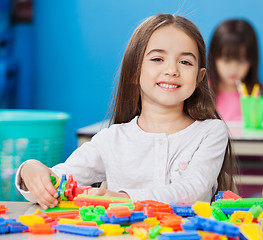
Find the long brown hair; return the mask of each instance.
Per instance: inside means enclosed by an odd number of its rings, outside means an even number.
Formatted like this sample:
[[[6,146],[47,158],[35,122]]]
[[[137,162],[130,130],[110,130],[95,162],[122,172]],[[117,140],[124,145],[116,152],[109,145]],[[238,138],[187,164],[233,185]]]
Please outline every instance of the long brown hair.
[[[214,94],[214,98],[216,99],[218,92],[218,85],[220,79],[216,67],[216,61],[218,58],[225,57],[229,59],[240,60],[238,59],[245,58],[250,64],[250,68],[243,81],[246,85],[250,94],[255,83],[259,83],[258,70],[259,58],[258,43],[256,34],[253,28],[250,23],[244,20],[240,19],[233,19],[222,22],[216,29],[212,36],[208,53],[208,75],[211,89]]]
[[[119,79],[118,86],[115,90],[113,102],[113,111],[111,121],[111,123],[127,123],[137,115],[140,115],[141,111],[140,85],[139,83],[142,63],[146,47],[153,32],[160,28],[168,25],[172,25],[182,30],[183,31],[196,42],[199,53],[199,69],[206,68],[206,49],[204,41],[197,27],[188,19],[178,16],[167,14],[158,14],[148,18],[136,28],[129,42],[123,57]],[[207,76],[205,75],[202,81],[199,82],[194,92],[184,103],[184,112],[190,116],[193,120],[220,119],[220,117],[216,110],[214,103],[209,90]],[[233,182],[232,180],[233,164],[231,154],[231,148],[230,143],[228,143],[224,163],[218,178],[218,190],[232,189]],[[225,174],[228,169],[229,181],[225,181]]]

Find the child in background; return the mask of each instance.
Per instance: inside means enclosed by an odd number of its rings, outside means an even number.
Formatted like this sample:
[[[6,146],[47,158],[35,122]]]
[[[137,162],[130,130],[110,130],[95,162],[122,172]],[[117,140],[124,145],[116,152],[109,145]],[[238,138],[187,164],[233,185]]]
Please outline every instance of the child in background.
[[[238,86],[241,82],[245,83],[249,94],[250,94],[255,83],[259,83],[258,72],[258,63],[259,59],[258,52],[258,46],[256,34],[251,25],[247,21],[238,19],[236,20],[229,20],[224,22],[217,27],[212,37],[208,54],[208,76],[210,87],[215,99],[218,112],[225,121],[241,121],[241,111]]]
[[[182,17],[165,14],[151,16],[138,26],[130,40],[123,58],[118,86],[115,95],[112,120],[113,124],[108,128],[102,130],[94,136],[90,142],[85,143],[71,154],[65,163],[59,164],[50,169],[36,160],[29,160],[23,163],[18,170],[16,178],[17,187],[28,200],[37,201],[43,208],[54,207],[57,203],[58,194],[50,181],[50,175],[60,176],[64,173],[72,175],[79,185],[86,185],[107,180],[108,190],[96,188],[90,189],[89,194],[129,198],[133,201],[150,199],[168,203],[192,203],[198,200],[210,201],[217,190],[232,189],[232,159],[226,157],[229,149],[228,131],[224,122],[219,118],[209,91],[206,75],[206,57],[205,44],[199,31],[192,22]]]

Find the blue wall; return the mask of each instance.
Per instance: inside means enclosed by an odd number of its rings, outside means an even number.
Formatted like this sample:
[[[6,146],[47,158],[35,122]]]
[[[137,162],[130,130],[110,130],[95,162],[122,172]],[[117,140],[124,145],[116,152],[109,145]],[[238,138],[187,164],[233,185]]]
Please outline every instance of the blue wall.
[[[241,17],[251,21],[258,33],[259,38],[261,60],[263,56],[262,47],[263,31],[262,18],[263,1],[259,0],[248,1],[244,0],[229,1],[224,0],[218,1],[204,0],[200,1],[192,0],[166,0],[162,1],[158,0],[111,0],[91,0],[63,1],[44,0],[46,1],[34,1],[34,29],[33,34],[35,51],[34,60],[34,84],[33,107],[38,109],[61,110],[71,114],[72,118],[68,125],[67,136],[66,157],[77,147],[76,129],[103,120],[107,110],[114,82],[126,45],[134,29],[142,19],[157,13],[176,13],[193,21],[199,28],[207,44],[212,32],[218,23],[229,18],[236,18]],[[261,61],[261,79],[263,79],[263,66]]]
[[[32,58],[34,49],[32,41],[32,24],[21,23],[15,24],[13,29],[14,35],[14,42],[13,57],[18,63],[18,73],[17,92],[16,97],[15,95],[16,101],[15,108],[24,109],[28,109],[32,108],[34,99],[32,93],[34,91],[33,74],[34,69],[33,62]]]

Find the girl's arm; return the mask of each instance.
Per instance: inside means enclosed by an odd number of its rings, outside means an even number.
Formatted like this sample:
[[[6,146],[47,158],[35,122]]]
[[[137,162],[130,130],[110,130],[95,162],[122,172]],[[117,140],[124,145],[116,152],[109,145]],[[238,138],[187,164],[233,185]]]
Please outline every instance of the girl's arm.
[[[93,136],[97,140],[85,143],[71,154],[71,156],[63,163],[57,165],[50,169],[39,161],[35,160],[30,160],[23,163],[19,168],[16,175],[16,187],[27,200],[40,203],[43,208],[56,206],[57,200],[56,202],[57,193],[52,184],[51,185],[50,174],[56,175],[57,179],[63,174],[67,175],[72,174],[75,181],[77,181],[78,185],[85,185],[87,186],[95,182],[100,182],[105,180],[105,169],[99,153],[97,144],[103,143],[103,134],[96,134],[99,136]]]
[[[98,149],[100,148],[95,142],[93,138],[90,142],[85,143],[71,154],[71,156],[63,163],[57,165],[51,168],[51,169],[56,175],[60,176],[63,174],[69,175],[70,173],[79,186],[87,186],[92,184],[96,182],[101,182],[106,180],[105,175],[105,169],[104,164],[101,158]]]

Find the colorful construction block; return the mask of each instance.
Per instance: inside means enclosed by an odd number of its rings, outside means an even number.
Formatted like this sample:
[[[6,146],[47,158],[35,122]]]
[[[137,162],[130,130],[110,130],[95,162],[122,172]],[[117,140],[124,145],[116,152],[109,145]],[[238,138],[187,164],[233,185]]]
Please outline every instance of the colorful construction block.
[[[50,226],[50,224],[45,223],[43,224],[34,224],[34,225],[29,227],[29,232],[32,232],[34,234],[52,234],[56,231],[55,230],[54,228]]]
[[[209,203],[207,202],[201,202],[197,201],[192,207],[192,208],[195,212],[195,214],[196,214],[203,217],[207,217],[209,218],[211,216],[212,212],[212,208],[211,208]]]
[[[87,236],[92,237],[96,237],[100,235],[101,234],[103,234],[103,230],[102,230],[97,227],[79,226],[68,224],[59,224],[56,226],[53,227],[60,232],[68,233],[73,234]]]
[[[158,236],[158,240],[200,240],[201,238],[201,237],[198,232],[169,232],[167,233],[162,233],[162,234]]]
[[[110,236],[115,235],[119,235],[123,234],[124,230],[124,228],[117,224],[101,224],[100,227],[100,229],[104,231],[103,235]]]

